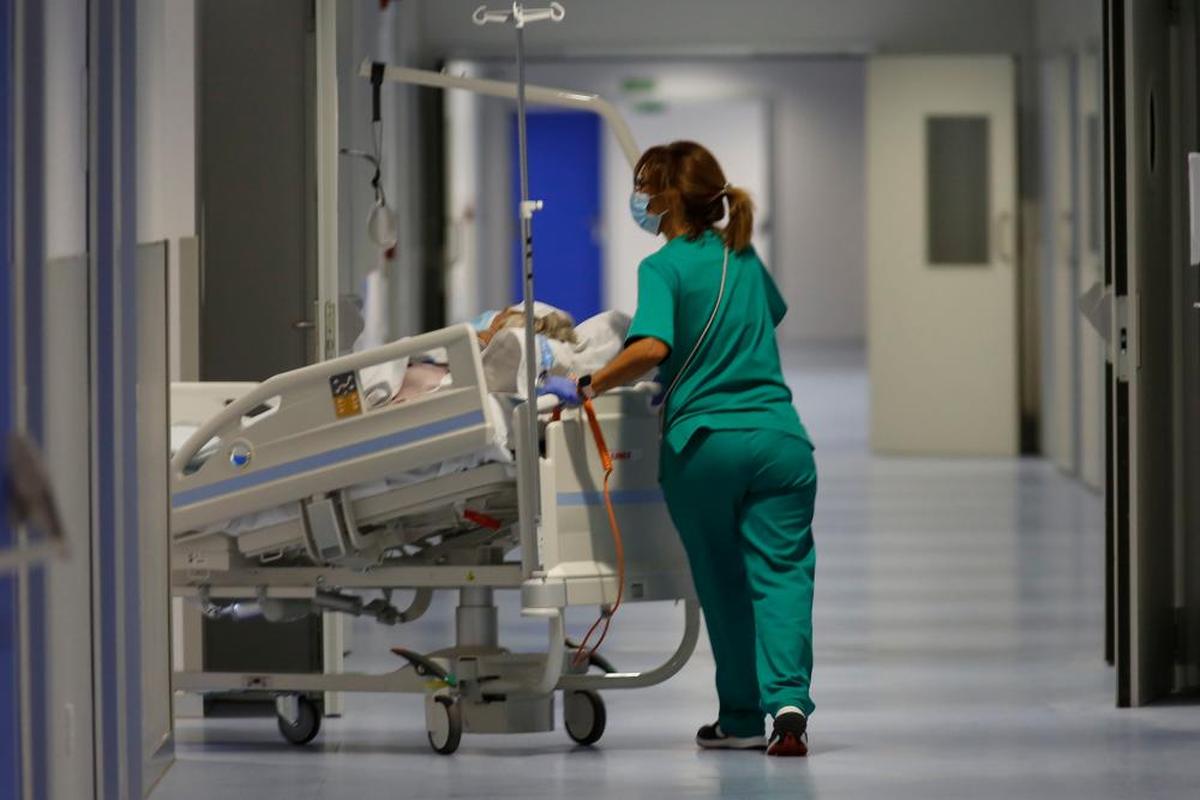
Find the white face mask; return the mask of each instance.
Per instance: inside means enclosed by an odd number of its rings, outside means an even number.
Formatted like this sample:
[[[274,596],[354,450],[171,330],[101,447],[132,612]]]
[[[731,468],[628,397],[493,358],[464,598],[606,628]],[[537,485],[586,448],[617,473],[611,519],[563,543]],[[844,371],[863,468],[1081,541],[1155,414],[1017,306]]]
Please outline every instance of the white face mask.
[[[631,215],[636,223],[644,230],[653,235],[657,235],[660,231],[662,217],[666,212],[655,213],[649,212],[649,206],[652,196],[646,193],[634,190],[630,195],[630,207]]]

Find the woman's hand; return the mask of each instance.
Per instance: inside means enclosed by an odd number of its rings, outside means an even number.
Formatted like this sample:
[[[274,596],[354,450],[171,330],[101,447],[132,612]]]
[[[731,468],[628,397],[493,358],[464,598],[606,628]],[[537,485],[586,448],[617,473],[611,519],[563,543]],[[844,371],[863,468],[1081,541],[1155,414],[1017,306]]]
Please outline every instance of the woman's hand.
[[[548,376],[543,379],[537,392],[539,396],[546,395],[554,395],[564,406],[571,407],[578,406],[582,400],[576,382],[569,378],[561,376]]]

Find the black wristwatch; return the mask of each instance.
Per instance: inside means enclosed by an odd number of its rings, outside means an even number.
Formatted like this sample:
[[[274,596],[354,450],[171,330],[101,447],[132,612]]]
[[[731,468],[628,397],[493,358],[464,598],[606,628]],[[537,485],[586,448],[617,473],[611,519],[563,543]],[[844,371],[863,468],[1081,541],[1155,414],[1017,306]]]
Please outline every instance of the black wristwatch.
[[[591,399],[595,396],[595,392],[592,386],[592,374],[581,376],[577,381],[577,389],[580,397],[584,399]]]

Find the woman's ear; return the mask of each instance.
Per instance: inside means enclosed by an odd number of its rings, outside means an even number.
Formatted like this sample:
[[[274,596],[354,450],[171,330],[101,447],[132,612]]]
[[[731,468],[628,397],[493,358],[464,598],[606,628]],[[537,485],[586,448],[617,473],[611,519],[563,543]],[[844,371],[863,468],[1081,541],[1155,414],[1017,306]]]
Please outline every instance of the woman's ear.
[[[652,194],[647,209],[650,213],[657,214],[664,214],[669,212],[673,204],[674,195],[672,191],[668,189],[663,190]]]

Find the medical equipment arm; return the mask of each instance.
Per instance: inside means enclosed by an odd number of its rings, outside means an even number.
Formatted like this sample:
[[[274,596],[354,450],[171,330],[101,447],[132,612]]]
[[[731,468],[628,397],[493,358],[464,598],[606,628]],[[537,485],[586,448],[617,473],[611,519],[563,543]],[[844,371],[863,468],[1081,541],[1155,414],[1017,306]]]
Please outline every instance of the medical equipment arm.
[[[640,153],[629,126],[614,105],[598,95],[538,86],[525,86],[526,102],[537,105],[552,106],[590,111],[602,117],[616,139],[631,168],[637,163]],[[516,99],[518,86],[511,82],[456,76],[438,72],[388,65],[383,67],[383,77],[386,81],[445,89],[462,89],[483,95],[505,98]],[[371,59],[365,59],[360,68],[359,77],[370,78],[372,71]]]

